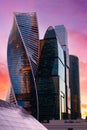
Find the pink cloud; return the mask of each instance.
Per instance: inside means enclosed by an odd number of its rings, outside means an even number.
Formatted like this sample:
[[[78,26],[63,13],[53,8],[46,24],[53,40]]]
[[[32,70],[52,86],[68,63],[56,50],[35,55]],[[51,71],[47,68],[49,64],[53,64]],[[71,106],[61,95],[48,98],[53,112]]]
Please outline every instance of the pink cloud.
[[[81,104],[82,115],[85,116],[87,115],[87,114],[84,109],[86,108],[87,103],[86,98],[87,100],[87,57],[86,59],[87,51],[87,35],[84,34],[80,32],[78,32],[74,30],[68,30],[69,39],[69,43],[70,53],[75,55],[78,56],[80,63],[79,61],[80,73],[80,90],[81,98],[81,102],[82,106]],[[82,105],[85,104],[85,106]]]
[[[8,72],[7,67],[5,64],[1,63],[0,64],[0,83],[4,83],[3,84],[7,83],[8,85],[9,81],[9,76]]]
[[[19,1],[21,0],[17,1],[19,0],[12,1],[8,1],[8,5],[7,2],[7,0],[5,0],[1,1],[1,3],[2,7],[1,5],[0,8],[1,14],[3,14],[3,16],[7,16],[6,15],[7,12],[7,14],[15,11],[22,11],[26,10],[27,12],[27,9],[31,9],[35,7],[35,3],[34,0],[28,0],[24,1],[26,0],[23,0]],[[3,10],[3,8],[4,8],[4,9]],[[3,11],[4,10],[6,11]],[[5,14],[5,15],[4,15],[4,14]]]
[[[61,24],[64,24],[67,29],[71,30],[75,30],[75,31],[83,33],[87,35],[87,1],[85,0],[84,1],[78,0],[80,1],[72,0],[65,0],[67,1],[63,0],[51,0],[47,2],[47,0],[43,0],[40,2],[37,0],[36,5],[36,12],[38,13],[38,17],[40,20],[39,25],[41,26],[39,26],[41,33],[44,34],[44,33],[41,32],[46,32],[44,31],[46,30],[48,26],[52,25],[53,26]],[[44,5],[46,6],[43,6]]]
[[[87,63],[85,62],[80,62],[80,72],[82,79],[81,77],[81,81],[83,81],[87,80]]]
[[[80,61],[82,61],[86,62],[87,60],[86,56],[87,54],[87,35],[84,34],[73,30],[68,30],[69,39],[69,43],[70,53],[75,54],[78,56]]]
[[[0,18],[1,16],[0,22],[0,26],[1,24],[0,29],[0,34],[5,33],[3,32],[7,33],[7,36],[9,34],[13,23],[13,12],[31,12],[35,9],[35,5],[34,0],[25,0],[27,1],[23,0],[18,0],[10,1],[4,0],[0,2],[0,6],[1,4],[0,9]]]
[[[0,43],[0,62],[4,63],[4,64],[8,63],[6,62],[7,56],[7,44],[8,40],[7,42],[8,36],[4,31],[4,33],[0,31],[0,38],[1,36]]]

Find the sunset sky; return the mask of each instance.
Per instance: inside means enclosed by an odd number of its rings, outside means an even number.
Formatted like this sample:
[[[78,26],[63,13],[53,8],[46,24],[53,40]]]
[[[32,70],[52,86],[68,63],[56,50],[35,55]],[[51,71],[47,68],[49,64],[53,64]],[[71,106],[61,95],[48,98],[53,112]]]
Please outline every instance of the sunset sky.
[[[80,83],[81,103],[82,116],[87,116],[87,0],[0,0],[0,98],[5,100],[10,84],[8,72],[7,63],[7,50],[8,38],[12,27],[13,21],[13,12],[36,12],[37,14],[39,29],[39,37],[42,38],[43,38],[45,32],[49,25],[50,26],[51,25],[52,26],[64,24],[67,30],[68,34],[68,40],[69,50],[70,54],[73,54],[78,56],[80,64]]]

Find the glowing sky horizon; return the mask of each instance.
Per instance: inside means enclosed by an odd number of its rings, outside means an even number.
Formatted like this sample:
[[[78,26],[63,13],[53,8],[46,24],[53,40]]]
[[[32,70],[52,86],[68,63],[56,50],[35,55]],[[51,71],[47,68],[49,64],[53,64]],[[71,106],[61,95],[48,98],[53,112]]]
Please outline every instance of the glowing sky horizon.
[[[10,86],[10,82],[9,77],[7,65],[7,50],[8,38],[12,27],[13,21],[13,12],[36,12],[37,14],[38,23],[39,29],[40,39],[43,38],[46,31],[49,26],[61,25],[62,23],[66,28],[68,33],[68,37],[69,53],[74,55],[78,56],[79,60],[80,68],[80,83],[81,103],[82,116],[87,116],[87,91],[86,87],[87,83],[87,0],[40,0],[1,0],[0,3],[0,98],[5,100],[8,90]]]

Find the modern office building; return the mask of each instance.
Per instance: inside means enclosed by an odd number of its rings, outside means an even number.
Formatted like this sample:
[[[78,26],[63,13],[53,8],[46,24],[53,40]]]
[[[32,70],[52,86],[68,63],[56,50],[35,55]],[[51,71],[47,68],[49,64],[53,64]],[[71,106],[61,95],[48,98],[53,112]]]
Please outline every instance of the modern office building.
[[[39,103],[39,120],[43,122],[47,120],[48,121],[52,119],[61,119],[63,118],[63,114],[66,113],[66,100],[65,83],[65,68],[64,53],[62,48],[60,44],[54,28],[53,27],[49,27],[47,30],[43,40],[42,42],[41,40],[41,54],[39,66],[37,80],[37,87]],[[43,45],[42,44],[43,41]]]
[[[76,119],[81,117],[80,102],[80,88],[79,73],[79,60],[77,56],[70,55],[69,57],[70,61],[70,82],[71,96],[71,117],[72,119]]]
[[[37,13],[30,13],[32,14],[26,13],[14,13],[14,20],[12,29],[9,37],[8,44],[7,54],[8,64],[9,73],[11,81],[11,82],[15,96],[18,105],[19,105],[25,108],[31,114],[37,118],[38,118],[39,113],[38,106],[38,97],[36,85],[35,78],[38,66],[39,58],[39,45],[38,28],[36,14]]]
[[[59,25],[54,27],[49,27],[46,32],[44,38],[45,39],[39,40],[38,31],[38,27],[36,13],[14,13],[14,20],[12,29],[9,37],[8,44],[7,55],[8,63],[8,67],[11,83],[11,89],[9,93],[10,96],[7,96],[7,101],[17,104],[21,106],[26,109],[29,113],[42,122],[49,122],[49,120],[56,119],[64,119],[68,118],[68,114],[70,113],[70,108],[74,110],[74,109],[70,107],[70,92],[74,94],[73,90],[70,91],[70,88],[73,89],[72,85],[69,88],[69,83],[70,81],[70,85],[74,83],[73,82],[72,78],[69,82],[69,73],[72,75],[72,70],[74,69],[71,69],[71,74],[69,70],[72,64],[70,60],[70,66],[69,63],[69,53],[68,44],[67,33],[66,29],[63,25]],[[75,81],[74,85],[75,83],[76,85],[76,79]],[[79,95],[79,91],[78,94],[76,95]],[[80,106],[79,109],[80,111]]]
[[[21,107],[20,107],[17,105],[11,104],[2,100],[0,100],[0,130],[47,130],[47,128],[45,127],[32,116],[27,113],[27,111],[26,111]]]
[[[68,42],[68,38],[67,31],[64,25],[59,25],[55,26],[55,28],[56,34],[59,40],[59,42],[62,47],[64,51],[64,58],[66,67],[65,68],[65,76],[66,90],[66,96],[67,94],[66,103],[67,113],[70,113],[71,109],[70,111],[71,107],[70,109],[70,93],[69,80],[69,67],[70,69],[69,64],[69,55]]]

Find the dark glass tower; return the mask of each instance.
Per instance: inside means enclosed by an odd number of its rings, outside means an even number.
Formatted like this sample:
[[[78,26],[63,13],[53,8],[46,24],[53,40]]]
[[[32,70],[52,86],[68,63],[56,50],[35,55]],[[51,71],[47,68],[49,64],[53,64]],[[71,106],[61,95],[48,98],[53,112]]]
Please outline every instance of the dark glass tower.
[[[71,55],[69,56],[70,62],[70,82],[71,96],[71,117],[72,119],[76,119],[81,117],[80,102],[80,90],[79,75],[79,62],[78,57]]]
[[[11,82],[15,96],[16,100],[17,100],[17,104],[25,108],[30,113],[34,116],[38,118],[39,113],[38,102],[38,98],[36,85],[35,78],[37,70],[39,59],[39,44],[38,31],[38,27],[37,22],[36,13],[30,13],[32,14],[24,13],[14,13],[14,20],[13,27],[10,34],[8,42],[8,48],[7,52],[8,66]]]
[[[54,29],[55,28],[49,27],[48,30],[47,29],[43,42],[44,42],[43,44],[41,40],[41,47],[41,54],[39,66],[38,73],[37,82],[37,86],[39,102],[39,120],[43,122],[45,120],[50,121],[48,120],[55,119],[62,119],[63,117],[63,113],[66,113],[66,101],[65,84],[65,69],[64,54],[63,50],[60,44],[59,43],[57,36],[56,38],[56,33]]]

